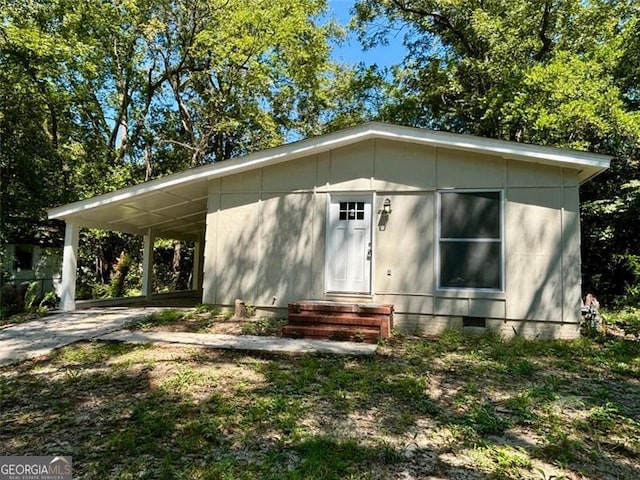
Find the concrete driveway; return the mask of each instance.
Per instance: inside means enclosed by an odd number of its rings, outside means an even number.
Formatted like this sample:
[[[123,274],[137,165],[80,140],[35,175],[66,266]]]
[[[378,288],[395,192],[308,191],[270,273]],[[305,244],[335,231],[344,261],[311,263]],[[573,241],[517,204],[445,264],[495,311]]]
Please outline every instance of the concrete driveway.
[[[0,366],[15,363],[48,353],[52,350],[82,340],[89,340],[122,329],[127,322],[149,315],[157,309],[141,308],[118,307],[112,308],[80,310],[73,312],[56,313],[42,318],[19,324],[7,326],[0,329]]]
[[[74,312],[60,313],[20,324],[0,328],[0,366],[11,364],[46,354],[55,349],[78,341],[96,339],[137,343],[172,344],[210,348],[249,350],[289,353],[324,353],[346,355],[374,355],[377,345],[352,342],[338,342],[322,340],[263,337],[192,333],[166,332],[134,332],[124,329],[128,323],[162,309],[162,307],[141,308],[121,307],[110,307],[97,309],[78,310]]]

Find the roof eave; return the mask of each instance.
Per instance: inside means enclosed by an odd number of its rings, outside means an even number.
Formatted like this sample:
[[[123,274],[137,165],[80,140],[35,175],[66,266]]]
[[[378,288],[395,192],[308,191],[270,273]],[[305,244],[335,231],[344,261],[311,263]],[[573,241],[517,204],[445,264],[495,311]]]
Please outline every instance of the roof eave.
[[[406,127],[374,122],[370,122],[343,130],[262,151],[252,153],[245,156],[210,165],[195,168],[91,198],[51,209],[47,212],[50,219],[64,219],[86,210],[137,196],[148,194],[185,183],[210,180],[323,152],[369,139],[377,138],[429,145],[446,148],[476,152],[483,152],[506,158],[578,169],[588,173],[584,179],[579,177],[582,184],[608,168],[612,157],[551,147],[514,143],[480,137]]]

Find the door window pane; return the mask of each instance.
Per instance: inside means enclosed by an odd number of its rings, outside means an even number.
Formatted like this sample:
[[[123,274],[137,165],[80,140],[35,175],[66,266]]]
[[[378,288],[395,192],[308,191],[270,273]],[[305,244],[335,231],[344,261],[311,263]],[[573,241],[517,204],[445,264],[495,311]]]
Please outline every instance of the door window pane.
[[[350,202],[339,202],[339,220],[364,220],[365,216],[365,202],[357,202],[354,201]]]

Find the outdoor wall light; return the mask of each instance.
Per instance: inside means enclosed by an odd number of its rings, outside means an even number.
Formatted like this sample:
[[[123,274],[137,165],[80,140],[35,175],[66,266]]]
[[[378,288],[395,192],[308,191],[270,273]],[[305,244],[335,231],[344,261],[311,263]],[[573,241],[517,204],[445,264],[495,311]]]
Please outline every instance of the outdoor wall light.
[[[386,198],[383,203],[382,209],[380,213],[381,213],[384,215],[388,215],[392,212],[391,207],[391,200],[388,198]]]

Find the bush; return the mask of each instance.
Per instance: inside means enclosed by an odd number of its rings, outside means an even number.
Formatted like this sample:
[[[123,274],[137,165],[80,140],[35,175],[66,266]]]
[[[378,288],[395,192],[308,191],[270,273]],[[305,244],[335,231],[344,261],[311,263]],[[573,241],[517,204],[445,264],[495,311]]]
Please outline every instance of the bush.
[[[131,323],[128,328],[134,329],[147,330],[157,326],[168,325],[184,319],[187,317],[187,313],[183,311],[174,309],[169,309],[153,313],[141,319],[139,319]]]
[[[39,305],[41,309],[45,309],[52,310],[58,307],[59,303],[60,303],[60,299],[56,293],[54,290],[46,292]]]
[[[264,317],[266,318],[261,318],[256,321],[249,321],[242,326],[241,333],[244,335],[269,336],[275,336],[280,335],[283,326],[287,323],[286,319],[271,317]]]
[[[36,307],[35,306],[37,302],[38,291],[39,283],[37,282],[31,282],[28,286],[25,296],[24,303],[24,310],[29,311],[34,311]]]
[[[23,283],[19,285],[9,284],[3,286],[0,292],[0,305],[2,305],[2,309],[0,312],[1,317],[7,317],[24,311],[25,307],[25,300],[30,284],[28,283]]]
[[[31,313],[45,313],[47,310],[56,308],[59,303],[59,298],[54,291],[47,292],[42,298],[39,294],[39,282],[25,282],[19,285],[8,284],[3,287],[0,292],[0,318],[5,318],[26,312]]]
[[[634,306],[640,305],[640,256],[636,255],[626,254],[616,256],[614,261],[617,262],[624,273],[623,277],[625,282],[624,290],[624,294],[616,299],[615,303],[617,307]]]
[[[209,313],[213,316],[219,315],[220,311],[218,307],[214,305],[210,304],[198,304],[195,308],[195,314]]]

